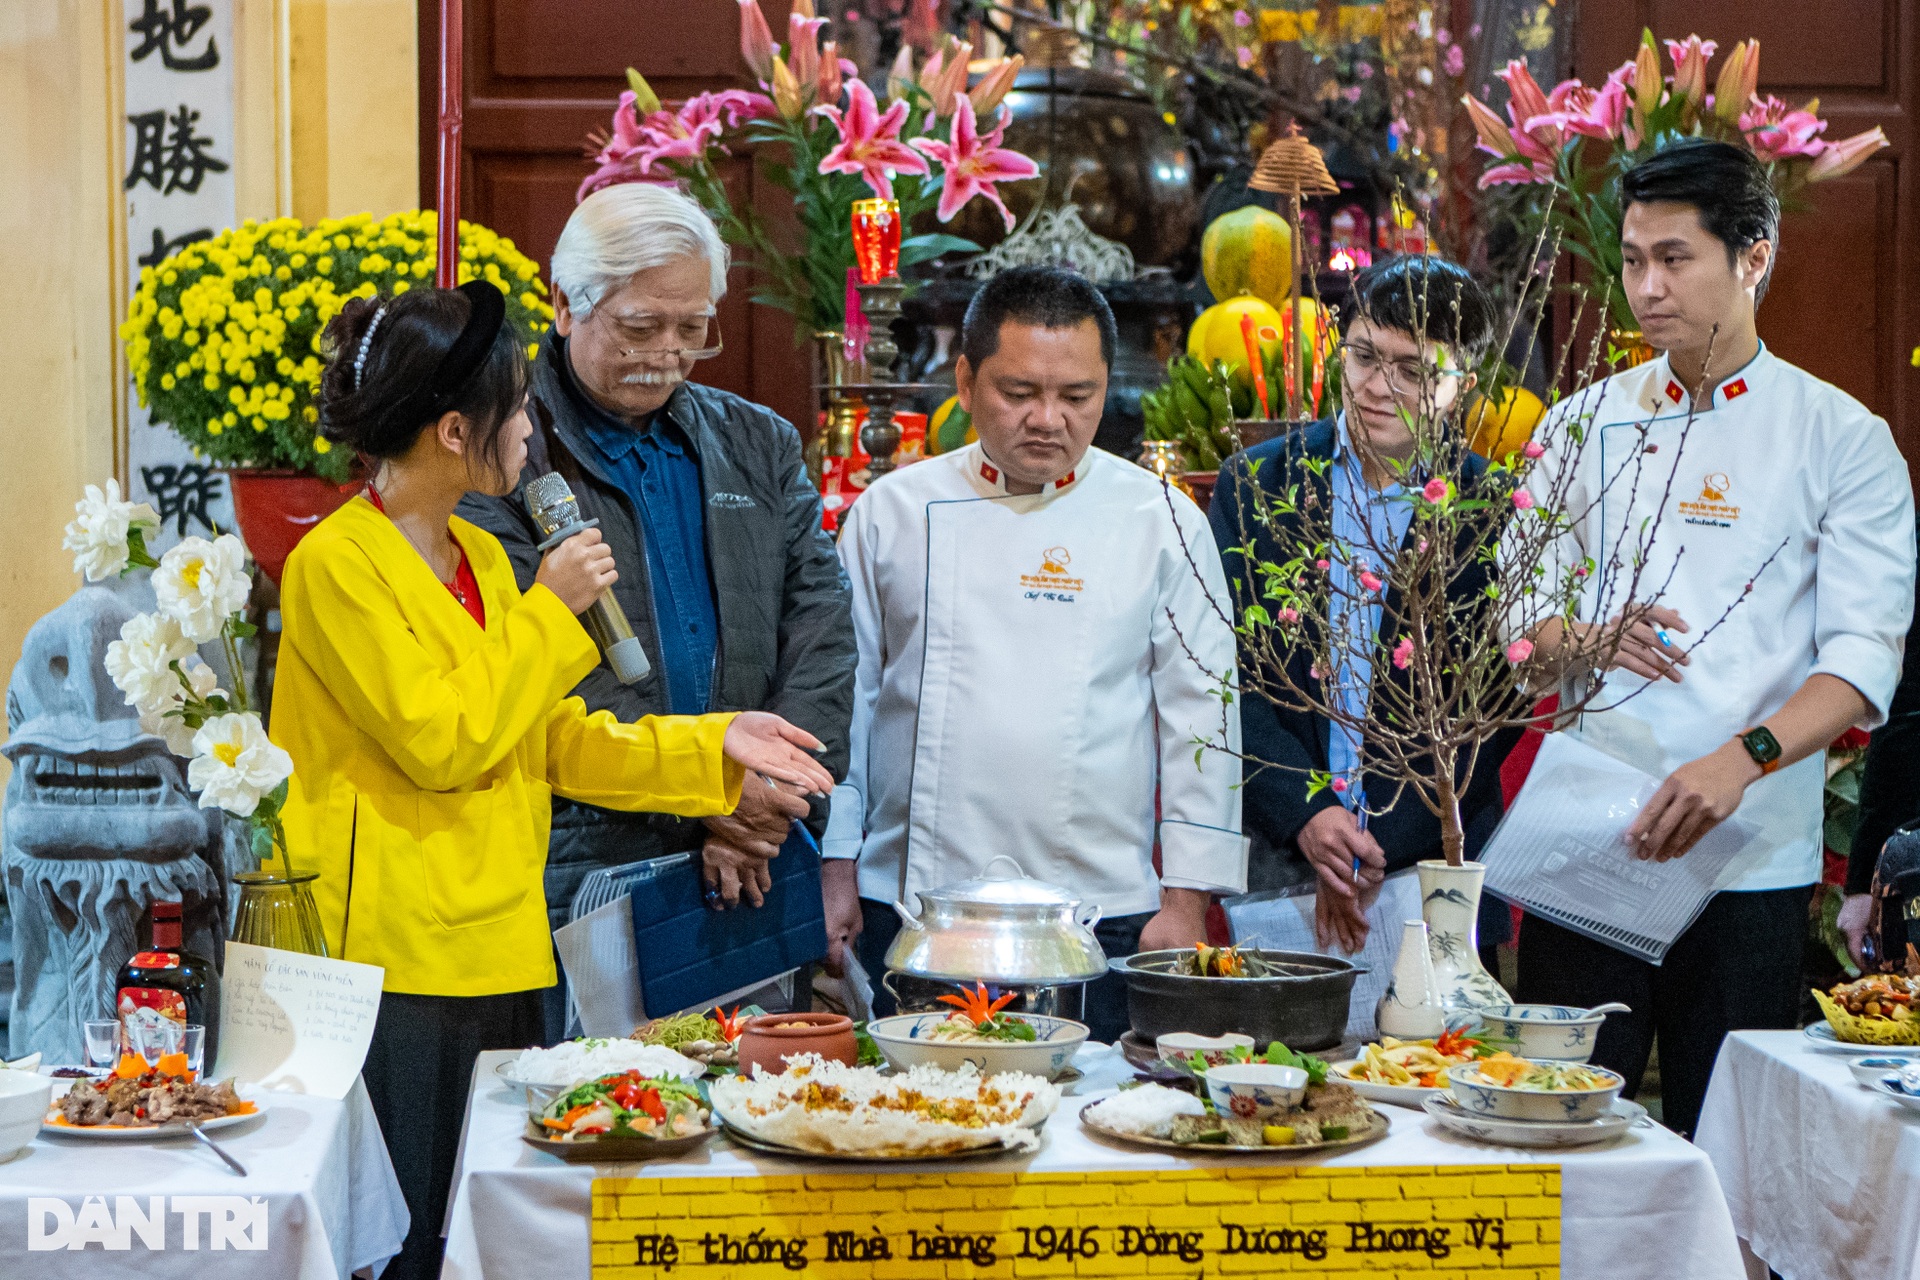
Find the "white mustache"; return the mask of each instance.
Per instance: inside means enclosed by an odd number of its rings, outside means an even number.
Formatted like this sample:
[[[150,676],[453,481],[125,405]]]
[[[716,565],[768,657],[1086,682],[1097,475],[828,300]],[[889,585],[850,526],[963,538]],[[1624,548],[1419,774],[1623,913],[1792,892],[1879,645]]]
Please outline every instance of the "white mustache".
[[[620,380],[622,385],[635,385],[651,387],[673,386],[685,380],[684,376],[678,369],[662,371],[645,371],[623,376]]]

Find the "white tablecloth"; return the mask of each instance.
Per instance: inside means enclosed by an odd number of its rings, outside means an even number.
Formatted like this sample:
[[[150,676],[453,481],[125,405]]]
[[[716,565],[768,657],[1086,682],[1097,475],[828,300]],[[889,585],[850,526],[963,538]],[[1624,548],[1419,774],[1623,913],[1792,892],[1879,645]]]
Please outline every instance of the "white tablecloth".
[[[1724,1187],[1735,1228],[1752,1252],[1787,1280],[1903,1280],[1920,1276],[1920,1116],[1857,1085],[1848,1069],[1849,1055],[1811,1048],[1799,1032],[1747,1031],[1730,1034],[1719,1053],[1695,1137],[1700,1147],[1710,1155]]]
[[[1537,1163],[1562,1165],[1562,1268],[1566,1280],[1745,1280],[1738,1246],[1712,1166],[1702,1152],[1662,1128],[1637,1129],[1614,1147],[1585,1151],[1545,1152],[1491,1147],[1453,1137],[1420,1112],[1382,1105],[1393,1126],[1385,1140],[1330,1158],[1338,1165],[1404,1166]],[[849,1169],[762,1156],[718,1139],[687,1159],[635,1165],[569,1165],[520,1141],[527,1119],[521,1094],[500,1084],[494,1068],[511,1054],[490,1053],[478,1061],[456,1180],[442,1280],[517,1280],[536,1275],[583,1280],[589,1275],[590,1185],[599,1176],[753,1176]],[[993,1162],[992,1169],[1040,1172],[1193,1168],[1232,1160],[1197,1161],[1155,1151],[1128,1151],[1097,1142],[1082,1131],[1075,1114],[1086,1099],[1108,1092],[1131,1074],[1117,1050],[1095,1045],[1075,1060],[1086,1075],[1044,1130],[1044,1146],[1030,1157]],[[901,1171],[940,1168],[933,1161]]]
[[[0,1275],[9,1280],[160,1280],[165,1276],[191,1280],[324,1280],[383,1265],[400,1249],[409,1217],[363,1086],[358,1083],[344,1101],[280,1093],[265,1093],[263,1115],[212,1134],[250,1173],[242,1179],[192,1136],[129,1142],[39,1136],[21,1155],[0,1164]],[[158,1208],[159,1225],[149,1230],[164,1247],[155,1250],[139,1233]]]

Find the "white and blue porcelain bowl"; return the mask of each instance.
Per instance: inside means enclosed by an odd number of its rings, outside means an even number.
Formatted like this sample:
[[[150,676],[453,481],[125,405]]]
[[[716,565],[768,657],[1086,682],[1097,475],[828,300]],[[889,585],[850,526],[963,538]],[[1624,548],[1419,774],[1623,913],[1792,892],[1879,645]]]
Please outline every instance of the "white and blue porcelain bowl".
[[[1156,1041],[1156,1053],[1160,1060],[1187,1060],[1196,1053],[1200,1054],[1211,1067],[1225,1064],[1228,1054],[1236,1048],[1243,1048],[1251,1052],[1256,1045],[1252,1036],[1235,1033],[1210,1036],[1182,1032],[1162,1035]]]
[[[1452,1096],[1468,1113],[1505,1119],[1562,1122],[1592,1120],[1608,1112],[1626,1082],[1622,1076],[1601,1067],[1586,1067],[1607,1082],[1600,1088],[1576,1091],[1544,1091],[1513,1088],[1486,1082],[1479,1077],[1479,1064],[1471,1062],[1448,1068],[1447,1075]]]
[[[1481,1019],[1482,1034],[1517,1056],[1540,1060],[1585,1062],[1590,1059],[1598,1033],[1607,1016],[1604,1011],[1549,1004],[1508,1004],[1488,1006],[1476,1011]]]
[[[879,1049],[897,1071],[928,1063],[951,1071],[969,1063],[986,1075],[1015,1071],[1054,1080],[1065,1072],[1073,1056],[1087,1040],[1090,1028],[1078,1021],[1021,1012],[1015,1016],[1032,1026],[1037,1036],[1033,1041],[964,1041],[933,1039],[933,1030],[948,1018],[944,1013],[904,1014],[872,1021],[866,1027]]]
[[[40,1129],[51,1104],[51,1098],[56,1081],[29,1070],[0,1069],[0,1161],[8,1160],[26,1147]],[[71,1086],[71,1081],[60,1081],[64,1091]]]
[[[1299,1067],[1250,1062],[1210,1067],[1204,1077],[1209,1097],[1221,1116],[1266,1120],[1285,1113],[1303,1102],[1309,1078],[1307,1072]]]
[[[1847,1066],[1858,1083],[1870,1087],[1883,1077],[1897,1074],[1907,1067],[1920,1065],[1920,1058],[1901,1056],[1875,1056],[1851,1060]]]

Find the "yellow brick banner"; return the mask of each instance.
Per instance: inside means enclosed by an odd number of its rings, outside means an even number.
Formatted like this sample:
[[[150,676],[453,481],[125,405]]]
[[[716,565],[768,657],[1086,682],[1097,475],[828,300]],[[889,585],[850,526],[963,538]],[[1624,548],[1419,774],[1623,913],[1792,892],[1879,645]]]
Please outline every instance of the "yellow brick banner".
[[[1309,1275],[1374,1280],[1396,1275],[1432,1280],[1558,1280],[1561,1177],[1557,1164],[1392,1167],[1242,1166],[1215,1169],[1068,1173],[831,1173],[761,1177],[596,1178],[592,1195],[592,1280],[653,1280],[677,1276],[766,1278],[804,1274],[817,1280],[990,1280],[1001,1277]]]

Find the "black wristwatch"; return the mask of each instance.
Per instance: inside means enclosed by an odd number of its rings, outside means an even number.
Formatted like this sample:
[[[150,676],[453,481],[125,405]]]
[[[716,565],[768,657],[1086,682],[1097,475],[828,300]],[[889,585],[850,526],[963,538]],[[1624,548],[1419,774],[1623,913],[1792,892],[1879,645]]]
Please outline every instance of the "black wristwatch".
[[[1738,735],[1738,739],[1749,755],[1761,769],[1763,776],[1776,771],[1781,765],[1782,748],[1776,737],[1765,726],[1757,726]]]

